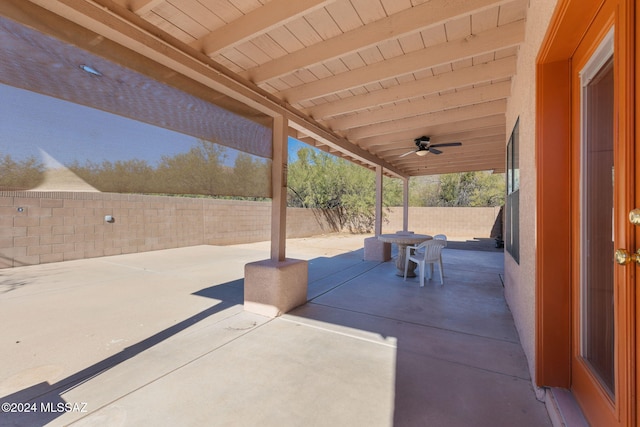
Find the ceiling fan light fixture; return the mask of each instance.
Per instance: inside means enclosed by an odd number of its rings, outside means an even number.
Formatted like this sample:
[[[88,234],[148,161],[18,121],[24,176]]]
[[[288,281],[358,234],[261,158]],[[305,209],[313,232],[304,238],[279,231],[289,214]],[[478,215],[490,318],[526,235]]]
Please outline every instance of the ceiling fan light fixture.
[[[423,150],[425,149],[416,151],[416,155],[421,156],[426,156],[428,152],[428,150]]]
[[[419,147],[427,145],[430,141],[430,137],[424,136],[414,139],[414,141],[415,145]]]

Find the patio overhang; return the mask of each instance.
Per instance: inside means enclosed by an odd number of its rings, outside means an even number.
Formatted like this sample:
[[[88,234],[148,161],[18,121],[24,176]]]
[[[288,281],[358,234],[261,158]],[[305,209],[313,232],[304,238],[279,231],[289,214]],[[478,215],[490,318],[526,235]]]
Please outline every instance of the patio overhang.
[[[411,176],[482,170],[501,172],[505,170],[506,110],[520,42],[524,39],[525,0],[431,0],[420,4],[384,0],[364,2],[345,0],[272,0],[264,3],[223,0],[169,2],[165,0],[8,0],[0,3],[0,82],[202,138],[213,129],[226,126],[220,107],[263,127],[259,137],[245,142],[242,125],[235,130],[242,135],[225,143],[241,151],[272,159],[271,267],[274,273],[270,284],[250,279],[245,285],[249,290],[256,288],[254,306],[269,305],[277,315],[301,303],[307,283],[301,279],[295,293],[280,286],[281,264],[286,262],[287,140],[290,135],[377,172],[376,216],[381,219],[382,175],[404,180],[404,225],[407,229],[408,180]],[[272,128],[272,144],[268,144],[265,126]],[[294,275],[301,275],[306,266],[301,262]],[[78,73],[83,74],[83,84],[74,81]],[[191,113],[190,105],[198,104],[198,111]]]
[[[273,0],[262,5],[224,0],[173,3],[162,0],[7,0],[0,5],[0,14],[11,20],[152,78],[260,122],[282,115],[297,138],[374,170],[380,165],[388,176],[403,177],[475,170],[504,171],[506,134],[505,111],[519,45],[524,39],[525,0],[478,0],[459,2],[435,0],[416,5],[383,1],[359,5],[345,0],[292,2]],[[414,155],[414,139],[429,135],[432,144],[462,142],[462,146],[444,147],[442,154]],[[31,65],[24,68],[24,80],[67,78]],[[39,45],[36,41],[25,50],[3,52],[28,57],[43,67],[53,65],[37,62]],[[72,101],[101,107],[99,97]],[[20,86],[19,82],[3,79],[3,83]],[[31,84],[31,90],[47,92]]]

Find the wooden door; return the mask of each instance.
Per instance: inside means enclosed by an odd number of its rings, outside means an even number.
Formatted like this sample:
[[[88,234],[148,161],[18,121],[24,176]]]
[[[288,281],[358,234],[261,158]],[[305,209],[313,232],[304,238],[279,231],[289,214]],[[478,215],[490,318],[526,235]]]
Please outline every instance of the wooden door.
[[[634,153],[633,120],[633,55],[629,54],[632,42],[627,19],[631,2],[619,0],[605,0],[571,57],[572,197],[572,332],[571,389],[592,426],[627,426],[635,422],[634,380],[635,338],[633,334],[635,321],[633,267],[628,265],[619,266],[614,263],[615,247],[628,247],[633,240],[633,228],[626,216],[633,207],[635,180],[632,158]]]

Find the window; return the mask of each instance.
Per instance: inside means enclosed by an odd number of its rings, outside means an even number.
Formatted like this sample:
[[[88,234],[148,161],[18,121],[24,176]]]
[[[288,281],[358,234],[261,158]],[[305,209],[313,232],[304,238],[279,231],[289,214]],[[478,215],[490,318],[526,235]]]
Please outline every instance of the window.
[[[505,246],[507,251],[518,264],[519,262],[519,187],[520,183],[519,158],[519,118],[516,122],[507,146],[507,167],[506,182],[507,194],[505,212]]]

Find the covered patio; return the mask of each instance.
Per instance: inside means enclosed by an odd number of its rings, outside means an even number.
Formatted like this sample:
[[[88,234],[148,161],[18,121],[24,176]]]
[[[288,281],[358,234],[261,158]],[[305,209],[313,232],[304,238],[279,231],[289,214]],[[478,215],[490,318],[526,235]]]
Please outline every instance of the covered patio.
[[[118,424],[267,425],[575,425],[622,426],[637,424],[640,375],[637,365],[638,321],[638,174],[638,7],[631,0],[6,0],[0,2],[0,78],[6,127],[28,117],[23,129],[3,132],[0,147],[22,162],[44,153],[38,181],[0,184],[0,259],[2,339],[1,395],[14,402],[87,404],[83,411],[0,415],[18,425],[42,416],[40,423],[88,425]],[[403,233],[429,219],[409,212],[410,179],[433,175],[477,171],[505,173],[507,180],[504,231],[505,252],[494,253],[452,244],[445,251],[445,286],[430,282],[424,288],[395,276],[393,262],[368,258],[364,238],[288,239],[288,143],[293,138],[375,172],[375,225],[369,241],[375,253],[382,228],[384,179],[398,179],[402,187]],[[251,168],[224,167],[232,185],[224,190],[172,186],[189,174],[170,168],[163,186],[132,190],[95,185],[77,175],[61,189],[68,168],[86,153],[88,162],[153,160],[150,155],[183,159],[175,141],[184,137],[239,152]],[[223,216],[202,216],[196,208],[157,206],[159,195],[258,197],[270,206],[263,211],[243,209],[248,230],[263,228],[271,241],[222,247],[217,231],[230,228]],[[608,289],[589,310],[602,328],[585,327],[587,248],[602,247],[597,269]],[[595,117],[607,145],[605,167],[590,171],[583,155]],[[113,117],[175,134],[165,147],[158,139],[116,135]],[[605,74],[606,114],[583,115],[587,89],[599,69]],[[24,103],[28,93],[99,112],[94,120],[53,107],[43,113]],[[610,193],[586,206],[587,177]],[[587,352],[591,340],[603,353],[604,382]],[[76,131],[84,123],[104,125],[105,144],[94,138],[101,130]],[[603,245],[592,245],[585,230],[598,231]],[[294,296],[278,307],[267,296],[276,300],[294,288]],[[124,184],[156,182],[136,175]],[[259,262],[251,281],[245,267]],[[170,236],[154,236],[153,228],[170,231]],[[608,215],[596,225],[592,211]],[[181,221],[174,227],[160,220],[169,217]],[[247,299],[250,289],[268,291]],[[254,308],[273,307],[269,316]]]
[[[39,409],[34,413],[2,413],[2,425],[194,425],[281,426],[285,425],[418,426],[551,425],[544,403],[537,401],[513,319],[504,299],[502,279],[504,256],[500,250],[454,238],[444,253],[445,285],[433,280],[420,289],[417,278],[406,279],[396,276],[394,262],[363,261],[362,236],[330,235],[323,237],[287,240],[291,256],[309,261],[308,303],[281,317],[271,318],[243,311],[243,265],[264,258],[270,249],[268,242],[228,246],[200,246],[17,268],[3,271],[0,298],[1,343],[0,392],[3,402],[31,402]],[[22,322],[19,313],[29,309],[30,322]],[[50,410],[66,404],[70,411]]]

